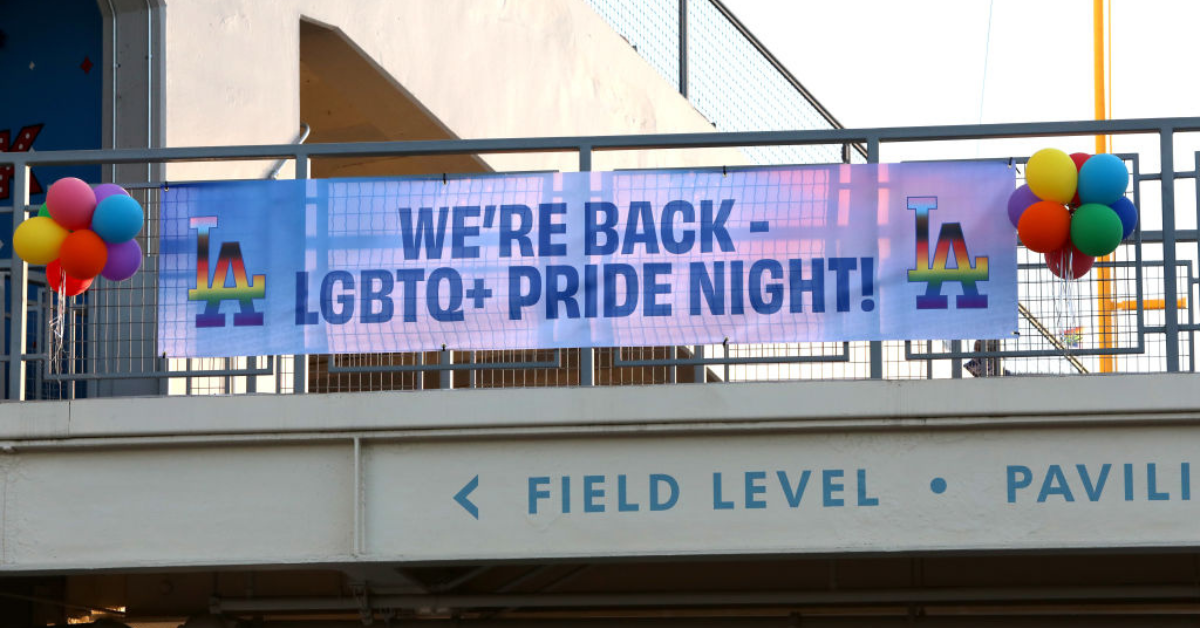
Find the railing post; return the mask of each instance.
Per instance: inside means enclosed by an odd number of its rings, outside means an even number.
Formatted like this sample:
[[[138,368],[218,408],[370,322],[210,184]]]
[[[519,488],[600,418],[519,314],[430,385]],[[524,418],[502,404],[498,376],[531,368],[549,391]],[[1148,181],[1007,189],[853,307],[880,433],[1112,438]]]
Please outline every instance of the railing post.
[[[11,315],[9,333],[9,343],[8,400],[25,401],[25,367],[24,354],[26,350],[28,282],[28,264],[13,252],[11,261],[10,292]],[[13,167],[13,176],[10,196],[13,205],[12,218],[12,233],[16,233],[17,229],[26,218],[29,201],[29,166],[23,162],[14,162]]]
[[[580,386],[593,386],[595,382],[594,364],[595,362],[595,349],[591,347],[585,347],[580,349],[580,362],[579,366],[580,382]],[[580,145],[579,150],[579,172],[588,172],[592,170],[592,147],[589,145]]]
[[[1178,308],[1176,277],[1176,241],[1174,207],[1174,192],[1173,127],[1165,126],[1160,129],[1161,196],[1163,240],[1164,288],[1164,318],[1166,353],[1166,372],[1179,372],[1179,343]]]
[[[444,368],[439,370],[439,389],[449,389],[453,388],[453,369]],[[439,365],[445,367],[451,366],[453,363],[452,351],[448,349],[443,345],[439,358]]]
[[[883,361],[883,347],[881,341],[870,341],[869,346],[869,366],[871,379],[882,379],[884,374]],[[867,144],[868,152],[867,159],[868,163],[875,164],[879,163],[879,141],[878,137],[869,137]]]
[[[303,394],[307,392],[308,377],[307,373],[308,355],[293,355],[293,394]],[[298,153],[295,157],[295,173],[294,178],[300,180],[306,180],[310,178],[310,161],[307,153]],[[304,219],[302,214],[299,218]]]

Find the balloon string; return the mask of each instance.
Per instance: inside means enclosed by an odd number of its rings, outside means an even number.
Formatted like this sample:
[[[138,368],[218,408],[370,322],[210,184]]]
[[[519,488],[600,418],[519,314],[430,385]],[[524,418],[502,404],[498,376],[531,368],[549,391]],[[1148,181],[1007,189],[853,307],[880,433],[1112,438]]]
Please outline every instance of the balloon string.
[[[51,373],[56,374],[60,372],[62,366],[61,362],[64,351],[64,341],[65,323],[67,314],[66,277],[64,272],[60,270],[59,282],[55,302],[52,307],[50,347],[49,356]]]

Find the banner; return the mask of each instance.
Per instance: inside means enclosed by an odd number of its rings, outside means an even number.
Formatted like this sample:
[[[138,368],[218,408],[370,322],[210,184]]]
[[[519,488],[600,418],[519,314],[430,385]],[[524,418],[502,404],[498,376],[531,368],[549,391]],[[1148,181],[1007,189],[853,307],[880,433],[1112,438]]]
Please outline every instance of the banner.
[[[160,351],[171,357],[552,348],[907,339],[1003,338],[1014,332],[1017,324],[1016,236],[1004,210],[1015,185],[1013,169],[998,161],[768,168],[734,171],[639,171],[501,175],[451,179],[408,178],[214,182],[171,186],[161,194],[158,324]]]

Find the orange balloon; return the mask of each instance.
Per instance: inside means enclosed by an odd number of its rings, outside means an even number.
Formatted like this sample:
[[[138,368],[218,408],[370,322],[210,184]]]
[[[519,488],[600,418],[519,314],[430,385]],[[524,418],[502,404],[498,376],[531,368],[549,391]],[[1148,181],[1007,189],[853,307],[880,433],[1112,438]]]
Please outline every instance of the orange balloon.
[[[1062,204],[1051,201],[1040,201],[1027,208],[1022,214],[1018,224],[1018,233],[1021,241],[1028,249],[1040,253],[1049,253],[1060,249],[1069,241],[1071,218],[1069,211]]]
[[[63,242],[59,259],[62,270],[69,276],[78,279],[92,279],[102,271],[107,261],[107,247],[104,241],[93,231],[86,229],[71,232]]]

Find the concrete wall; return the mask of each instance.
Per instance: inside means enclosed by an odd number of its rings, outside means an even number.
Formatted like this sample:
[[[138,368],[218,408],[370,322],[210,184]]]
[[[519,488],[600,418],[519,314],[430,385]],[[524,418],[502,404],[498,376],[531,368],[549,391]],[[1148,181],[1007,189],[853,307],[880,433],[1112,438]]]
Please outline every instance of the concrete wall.
[[[539,390],[483,390],[276,397],[106,399],[0,405],[0,573],[69,572],[78,570],[291,565],[330,566],[421,561],[673,556],[852,554],[874,552],[1183,548],[1199,547],[1200,461],[1194,443],[1200,436],[1200,393],[1192,375],[1091,378],[1001,378],[969,381],[831,382]],[[652,509],[651,474],[671,474],[681,495],[674,507]],[[563,477],[573,478],[570,511],[564,508]],[[813,471],[802,500],[795,493],[805,469]],[[582,485],[586,473],[598,478],[599,493]],[[531,477],[555,478],[535,486]]]
[[[468,138],[692,132],[713,130],[708,123],[582,0],[556,1],[439,0],[330,2],[317,0],[250,2],[242,0],[169,0],[166,12],[168,146],[292,142],[301,121],[301,22],[306,20],[335,30],[454,137]],[[745,163],[738,150],[709,151],[648,151],[635,154],[597,155],[593,168],[717,165]],[[483,160],[494,170],[577,169],[576,156],[488,155]],[[221,176],[262,177],[270,164],[237,167],[204,165],[170,165],[167,176],[175,180]]]

